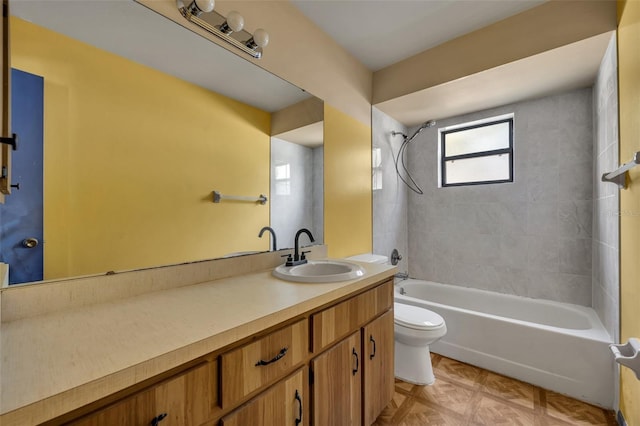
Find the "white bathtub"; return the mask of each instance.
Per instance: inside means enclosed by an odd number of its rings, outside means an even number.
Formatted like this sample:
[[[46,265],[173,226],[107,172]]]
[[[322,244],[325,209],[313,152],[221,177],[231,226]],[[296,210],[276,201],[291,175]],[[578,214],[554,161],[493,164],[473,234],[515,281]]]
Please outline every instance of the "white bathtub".
[[[496,372],[603,407],[612,409],[614,400],[614,362],[608,346],[612,341],[593,309],[581,306],[515,296],[462,287],[410,279],[397,282],[395,298],[397,302],[424,307],[441,315],[445,319],[448,334],[430,347],[433,352]]]

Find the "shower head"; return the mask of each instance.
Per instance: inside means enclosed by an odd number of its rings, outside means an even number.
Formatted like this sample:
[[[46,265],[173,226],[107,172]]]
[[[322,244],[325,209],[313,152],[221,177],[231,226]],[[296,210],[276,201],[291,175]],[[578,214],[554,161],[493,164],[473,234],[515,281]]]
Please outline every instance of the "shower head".
[[[405,139],[409,142],[413,140],[416,136],[426,128],[435,126],[436,122],[435,120],[430,120],[421,124],[420,126],[414,133],[411,137],[407,139],[405,136]]]
[[[407,136],[407,135],[401,132],[397,131],[392,131],[391,134],[393,136],[400,135],[404,137],[405,139]]]

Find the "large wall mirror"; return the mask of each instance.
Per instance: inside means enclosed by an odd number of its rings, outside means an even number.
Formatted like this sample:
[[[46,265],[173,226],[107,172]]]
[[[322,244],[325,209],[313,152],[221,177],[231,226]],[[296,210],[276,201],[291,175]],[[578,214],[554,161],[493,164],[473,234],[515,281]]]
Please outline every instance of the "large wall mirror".
[[[294,111],[321,110],[321,101],[225,49],[133,1],[88,2],[15,0],[11,2],[12,130],[19,134],[19,148],[13,156],[13,180],[21,185],[0,208],[0,261],[9,264],[9,280],[20,283],[106,273],[222,257],[230,254],[270,250],[269,236],[257,237],[261,227],[273,225],[281,248],[294,245],[288,225],[312,228],[317,241],[322,241],[322,204],[279,197],[277,184],[271,179],[280,158],[280,144],[301,144],[295,123],[314,138],[310,163],[299,165],[305,173],[290,173],[290,189],[304,187],[317,199],[322,199],[322,179],[312,180],[322,165],[322,116],[297,120]],[[226,200],[214,204],[212,191],[234,196],[268,196],[268,203]],[[281,116],[287,117],[283,126],[272,121]],[[307,179],[303,184],[295,181],[299,175]]]

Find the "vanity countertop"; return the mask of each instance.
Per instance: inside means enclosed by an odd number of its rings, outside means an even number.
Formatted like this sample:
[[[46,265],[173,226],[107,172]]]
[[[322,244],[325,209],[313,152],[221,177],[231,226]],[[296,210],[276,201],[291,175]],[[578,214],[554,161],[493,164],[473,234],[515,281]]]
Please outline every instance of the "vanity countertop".
[[[0,330],[1,339],[0,423],[5,426],[34,424],[51,419],[150,378],[299,315],[388,278],[396,271],[394,266],[362,263],[366,274],[360,279],[337,283],[305,284],[283,281],[273,277],[270,270],[139,295],[134,297],[34,316],[3,323]]]

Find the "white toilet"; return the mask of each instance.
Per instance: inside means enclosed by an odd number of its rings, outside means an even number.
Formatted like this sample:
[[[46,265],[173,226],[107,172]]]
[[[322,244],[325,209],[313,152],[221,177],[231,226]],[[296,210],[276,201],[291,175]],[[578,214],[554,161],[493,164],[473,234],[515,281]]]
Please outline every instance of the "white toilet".
[[[394,302],[395,364],[395,376],[406,382],[422,385],[431,385],[435,382],[430,355],[429,345],[443,337],[446,333],[446,325],[444,319],[436,313],[420,307]]]
[[[395,362],[395,377],[409,383],[424,385],[431,385],[435,382],[430,355],[429,345],[435,342],[446,334],[446,325],[444,319],[436,313],[421,307],[395,302],[394,307]],[[357,261],[383,264],[388,262],[388,257],[367,253],[348,258]]]

